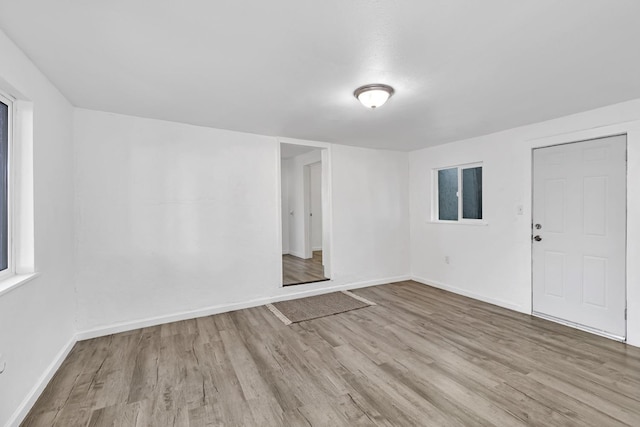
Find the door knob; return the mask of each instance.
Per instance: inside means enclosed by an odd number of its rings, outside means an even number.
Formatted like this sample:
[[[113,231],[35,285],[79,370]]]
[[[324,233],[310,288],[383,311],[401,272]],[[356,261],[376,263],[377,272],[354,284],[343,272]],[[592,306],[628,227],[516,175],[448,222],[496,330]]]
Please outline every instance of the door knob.
[[[540,241],[543,239],[538,235],[537,235],[533,237],[534,240],[539,242]]]

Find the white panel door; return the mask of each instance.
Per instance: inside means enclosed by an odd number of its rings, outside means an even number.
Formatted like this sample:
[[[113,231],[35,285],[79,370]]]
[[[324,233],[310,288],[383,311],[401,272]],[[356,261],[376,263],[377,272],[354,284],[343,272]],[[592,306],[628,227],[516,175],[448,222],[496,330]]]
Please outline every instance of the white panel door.
[[[535,314],[548,316],[624,340],[626,332],[626,136],[616,136],[533,150],[533,223],[532,234],[533,310]]]

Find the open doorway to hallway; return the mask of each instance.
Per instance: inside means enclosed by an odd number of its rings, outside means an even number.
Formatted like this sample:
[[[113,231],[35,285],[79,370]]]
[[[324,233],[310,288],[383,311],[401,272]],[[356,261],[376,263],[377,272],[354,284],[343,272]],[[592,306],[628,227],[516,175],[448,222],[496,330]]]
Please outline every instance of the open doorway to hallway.
[[[328,252],[326,219],[324,213],[326,209],[327,186],[323,156],[324,149],[312,146],[281,143],[282,242],[283,254],[282,258],[283,276],[283,286],[287,286],[329,280],[330,276],[326,265]]]

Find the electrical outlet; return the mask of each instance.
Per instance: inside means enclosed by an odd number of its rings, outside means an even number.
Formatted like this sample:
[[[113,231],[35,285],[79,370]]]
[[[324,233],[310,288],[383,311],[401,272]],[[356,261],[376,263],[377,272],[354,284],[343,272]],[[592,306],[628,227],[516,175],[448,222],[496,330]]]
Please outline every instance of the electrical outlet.
[[[444,262],[447,264],[450,264],[450,258],[449,256],[445,256],[444,258]]]

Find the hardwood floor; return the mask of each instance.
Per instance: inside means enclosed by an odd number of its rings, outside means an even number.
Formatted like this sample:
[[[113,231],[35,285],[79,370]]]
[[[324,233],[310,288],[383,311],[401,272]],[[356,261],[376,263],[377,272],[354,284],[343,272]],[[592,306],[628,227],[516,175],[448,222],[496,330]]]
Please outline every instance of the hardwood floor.
[[[404,282],[353,291],[379,305],[285,327],[265,306],[132,331],[77,343],[22,425],[26,426],[306,426],[401,425],[456,426],[580,425],[593,426],[640,425],[640,349],[412,282]]]
[[[329,279],[324,276],[324,268],[322,264],[322,251],[312,251],[312,258],[308,259],[299,258],[290,254],[283,255],[283,285],[285,286],[329,280]]]

